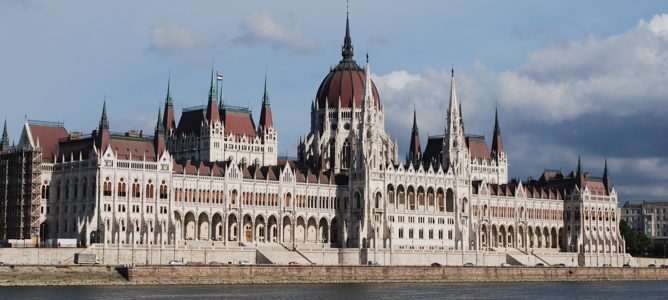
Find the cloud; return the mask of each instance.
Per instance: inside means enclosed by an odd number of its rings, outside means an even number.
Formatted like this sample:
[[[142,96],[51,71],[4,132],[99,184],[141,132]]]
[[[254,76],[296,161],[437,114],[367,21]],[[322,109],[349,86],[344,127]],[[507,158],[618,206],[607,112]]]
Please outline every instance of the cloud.
[[[302,25],[297,23],[285,24],[278,22],[268,11],[254,12],[244,18],[241,23],[242,34],[233,40],[234,41],[248,46],[263,45],[271,47],[275,49],[285,49],[305,53],[317,51],[319,47],[315,41],[305,37]]]
[[[188,50],[203,47],[207,44],[206,39],[192,31],[192,30],[174,23],[166,23],[152,28],[149,34],[149,49],[162,54],[176,54],[184,52]]]
[[[573,169],[578,155],[582,155],[586,166],[597,177],[602,170],[606,157],[623,201],[636,197],[666,197],[666,178],[664,170],[668,165],[668,119],[668,45],[668,14],[654,16],[650,21],[641,20],[635,27],[619,34],[601,38],[589,37],[583,41],[571,41],[561,46],[548,46],[530,53],[522,64],[514,69],[494,73],[479,62],[470,74],[456,74],[457,88],[463,111],[467,133],[485,134],[491,139],[495,103],[499,105],[502,130],[511,165],[511,176],[539,175],[541,168],[557,168],[564,167],[565,171]],[[384,103],[388,130],[398,138],[403,152],[408,141],[412,116],[406,108],[417,104],[418,124],[424,139],[425,133],[442,134],[449,95],[450,71],[442,69],[428,69],[421,73],[412,73],[402,70],[374,76],[374,80]]]

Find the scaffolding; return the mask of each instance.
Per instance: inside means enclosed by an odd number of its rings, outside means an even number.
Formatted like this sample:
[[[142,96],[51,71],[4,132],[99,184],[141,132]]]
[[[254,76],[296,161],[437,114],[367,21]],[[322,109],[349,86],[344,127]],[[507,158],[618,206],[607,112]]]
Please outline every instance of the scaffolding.
[[[0,155],[0,217],[4,223],[4,232],[0,232],[0,239],[30,239],[35,246],[39,240],[39,235],[41,204],[41,177],[42,149],[38,147],[12,148]]]

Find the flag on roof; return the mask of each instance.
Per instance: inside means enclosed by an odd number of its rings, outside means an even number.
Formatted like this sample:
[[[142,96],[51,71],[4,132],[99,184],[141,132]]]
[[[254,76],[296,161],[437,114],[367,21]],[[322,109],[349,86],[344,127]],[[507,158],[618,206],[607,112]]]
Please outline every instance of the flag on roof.
[[[218,72],[216,76],[217,80],[222,80],[223,78],[223,74],[218,74]]]

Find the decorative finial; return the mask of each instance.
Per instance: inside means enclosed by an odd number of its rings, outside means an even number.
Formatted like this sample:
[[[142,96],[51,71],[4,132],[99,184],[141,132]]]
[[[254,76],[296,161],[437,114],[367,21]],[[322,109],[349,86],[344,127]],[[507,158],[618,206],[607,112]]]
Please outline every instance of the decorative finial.
[[[452,65],[451,70],[451,77],[454,77],[454,65]]]

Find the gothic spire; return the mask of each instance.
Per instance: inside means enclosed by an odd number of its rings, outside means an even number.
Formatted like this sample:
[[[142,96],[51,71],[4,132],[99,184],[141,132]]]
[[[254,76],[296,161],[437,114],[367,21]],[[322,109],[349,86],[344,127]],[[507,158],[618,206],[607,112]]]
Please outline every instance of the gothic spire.
[[[577,172],[577,173],[579,176],[582,172],[581,159],[579,154],[578,156]]]
[[[413,164],[416,169],[422,157],[421,148],[417,123],[416,110],[414,106],[414,112],[413,125],[411,134],[410,145],[407,159],[407,163]]]
[[[368,53],[367,52],[366,57],[365,75],[364,94],[364,105],[369,105],[369,107],[372,107],[374,102],[373,95],[373,88],[371,78],[370,66]]]
[[[166,97],[166,104],[167,106],[171,106],[173,105],[173,101],[171,93],[171,71],[168,78],[167,94]]]
[[[2,139],[0,141],[0,151],[4,151],[8,149],[9,147],[9,141],[8,137],[7,122],[5,118],[3,131],[2,135]]]
[[[269,106],[270,104],[270,100],[267,89],[267,75],[265,72],[264,86],[263,103],[262,101],[263,106]]]
[[[605,159],[604,166],[603,178],[603,182],[609,194],[612,190],[613,185],[611,177],[608,170],[607,159]]]
[[[217,80],[217,76],[214,71],[212,67],[211,74],[211,82],[207,106],[206,117],[210,125],[220,120],[219,116],[219,112],[217,104],[217,97],[216,90]]]
[[[348,10],[346,16],[346,31],[344,39],[344,43],[342,47],[342,52],[343,62],[348,62],[353,61],[353,48],[351,39],[350,35],[349,20]]]
[[[272,114],[270,103],[270,99],[268,94],[267,85],[267,76],[265,73],[264,87],[264,91],[262,101],[260,117],[259,124],[259,128],[267,129],[273,127]]]
[[[109,128],[109,124],[107,116],[106,107],[106,98],[103,103],[102,115],[100,121],[100,125],[99,123],[100,130],[104,129],[108,130]]]
[[[497,156],[504,151],[503,146],[500,129],[498,117],[498,109],[499,108],[495,109],[495,121],[493,137],[492,146],[492,154],[493,156]]]
[[[217,99],[216,84],[216,80],[217,76],[214,74],[214,70],[212,67],[211,74],[211,81],[209,95],[209,102],[218,100]]]
[[[173,105],[173,100],[171,90],[171,70],[168,79],[167,94],[165,102],[164,114],[162,126],[165,131],[169,134],[175,127],[175,121]]]
[[[159,133],[164,133],[163,121],[162,116],[161,110],[159,107],[158,112],[158,116],[156,124],[156,129],[155,127],[156,134]]]

